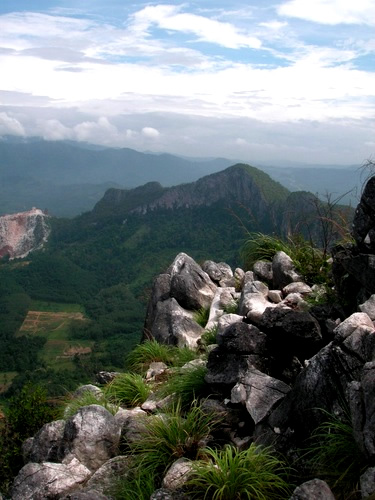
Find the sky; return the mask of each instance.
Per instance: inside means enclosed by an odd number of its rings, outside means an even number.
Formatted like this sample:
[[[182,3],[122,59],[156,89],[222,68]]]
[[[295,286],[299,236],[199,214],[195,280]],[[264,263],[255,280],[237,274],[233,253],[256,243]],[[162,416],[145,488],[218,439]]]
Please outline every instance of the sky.
[[[0,0],[0,136],[13,135],[22,137],[39,136],[47,140],[71,140],[103,145],[199,157],[222,157],[240,159],[251,164],[261,162],[273,165],[284,162],[332,164],[359,164],[375,157],[375,0],[211,0],[176,2],[110,0]]]

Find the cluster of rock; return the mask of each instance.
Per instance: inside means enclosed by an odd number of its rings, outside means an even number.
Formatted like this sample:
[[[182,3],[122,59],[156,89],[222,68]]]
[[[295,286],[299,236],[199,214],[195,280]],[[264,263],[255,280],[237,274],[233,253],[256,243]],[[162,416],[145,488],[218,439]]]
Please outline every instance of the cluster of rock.
[[[326,412],[341,417],[346,410],[350,413],[357,445],[370,464],[375,463],[375,326],[375,287],[357,275],[356,311],[346,317],[341,307],[310,306],[307,299],[323,293],[320,287],[310,287],[302,281],[289,257],[283,252],[278,252],[272,262],[256,262],[251,272],[237,269],[233,272],[227,264],[207,261],[201,266],[184,253],[179,254],[167,271],[156,278],[145,321],[144,338],[152,338],[163,343],[200,349],[202,333],[216,330],[216,344],[209,348],[206,379],[212,395],[204,404],[226,415],[220,431],[227,441],[240,448],[246,448],[251,441],[274,448],[291,458],[296,456],[301,445],[324,420]],[[95,405],[81,408],[73,417],[48,424],[25,444],[26,464],[15,480],[12,496],[14,500],[51,498],[80,499],[103,499],[109,482],[118,474],[126,474],[129,467],[129,457],[116,456],[121,435],[131,442],[138,438],[145,420],[164,405],[154,394],[139,408],[130,410],[120,409],[114,416],[103,407]],[[354,233],[358,243],[350,249],[353,259],[375,262],[375,248],[373,232],[375,227],[375,206],[371,222],[365,221],[364,208],[357,209]],[[189,469],[187,461],[183,458],[169,470],[163,482],[163,489],[156,492],[151,498],[181,498],[172,493],[181,487]],[[328,485],[317,478],[299,486],[290,499],[297,500],[334,499]],[[375,493],[375,467],[369,467],[361,477],[361,493],[363,498]],[[196,310],[210,309],[208,322],[205,328],[198,325],[195,319]],[[344,265],[341,256],[336,265],[335,279],[339,281]],[[166,366],[152,366],[147,377],[153,378]],[[370,205],[366,189],[363,203]],[[344,264],[348,275],[350,264]],[[92,387],[85,390],[100,390]]]

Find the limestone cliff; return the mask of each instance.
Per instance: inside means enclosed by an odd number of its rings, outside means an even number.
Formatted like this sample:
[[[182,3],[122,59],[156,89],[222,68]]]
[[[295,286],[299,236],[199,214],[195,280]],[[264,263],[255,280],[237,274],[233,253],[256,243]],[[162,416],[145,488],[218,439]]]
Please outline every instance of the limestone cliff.
[[[0,217],[0,258],[7,255],[12,259],[25,257],[30,252],[41,247],[47,240],[50,231],[47,221],[48,216],[41,210],[34,207],[29,211],[13,214]]]

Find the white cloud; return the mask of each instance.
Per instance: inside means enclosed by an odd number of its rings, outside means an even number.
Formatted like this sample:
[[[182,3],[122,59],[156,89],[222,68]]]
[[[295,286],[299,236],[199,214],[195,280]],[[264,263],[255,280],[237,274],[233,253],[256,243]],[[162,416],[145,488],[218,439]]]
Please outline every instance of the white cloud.
[[[10,116],[4,112],[0,112],[0,135],[11,135],[24,136],[25,132],[24,128],[20,122],[16,119]]]
[[[360,24],[375,25],[375,4],[373,0],[291,0],[280,5],[277,9],[278,13],[283,16],[298,18],[311,21],[318,23],[330,25],[343,24]]]
[[[73,135],[71,129],[63,125],[59,120],[55,119],[51,119],[39,123],[40,131],[41,136],[46,140],[60,140],[73,139]]]
[[[148,138],[155,139],[159,137],[160,136],[160,132],[156,129],[152,127],[145,127],[143,128],[142,129],[142,134],[143,136]]]
[[[191,13],[180,13],[181,7],[169,5],[158,5],[156,6],[149,6],[137,12],[134,16],[134,22],[133,29],[139,32],[148,30],[154,24],[163,29],[168,30],[185,33],[190,33],[196,35],[199,41],[203,41],[234,49],[242,47],[261,48],[261,41],[256,37],[237,29],[234,25]]]

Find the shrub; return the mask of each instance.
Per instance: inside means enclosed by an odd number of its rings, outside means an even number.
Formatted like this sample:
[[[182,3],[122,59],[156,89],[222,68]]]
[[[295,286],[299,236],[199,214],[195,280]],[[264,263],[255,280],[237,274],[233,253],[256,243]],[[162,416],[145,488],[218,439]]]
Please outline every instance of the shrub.
[[[270,449],[262,448],[252,444],[247,450],[239,451],[235,447],[228,446],[220,451],[208,448],[204,451],[205,458],[193,463],[194,474],[189,483],[193,497],[202,499],[225,500],[238,500],[243,499],[268,500],[289,498],[291,487],[287,482],[288,470],[284,463],[271,453]]]
[[[94,404],[102,406],[106,409],[112,414],[115,415],[118,410],[118,405],[111,403],[108,399],[105,394],[97,394],[90,391],[86,391],[81,395],[77,397],[70,395],[68,399],[64,403],[60,411],[61,418],[67,419],[74,415],[81,407],[92,405]]]
[[[366,468],[366,461],[357,444],[353,435],[353,431],[349,416],[347,412],[345,413],[344,420],[326,411],[322,410],[327,415],[327,421],[322,423],[314,432],[311,438],[312,443],[308,450],[307,454],[312,475],[320,477],[327,481],[338,499],[345,500],[349,498],[355,498],[355,492],[358,491],[359,478]]]
[[[142,404],[148,397],[151,391],[150,387],[142,377],[142,375],[130,373],[123,373],[116,376],[112,382],[106,386],[105,392],[110,400],[120,405],[124,405],[130,407],[134,407]]]
[[[162,395],[168,395],[172,394],[175,401],[179,400],[183,409],[191,405],[194,400],[198,400],[208,396],[209,394],[209,387],[205,381],[205,376],[207,372],[206,366],[193,366],[183,371],[178,370],[173,374],[171,376],[162,387],[160,391]]]

